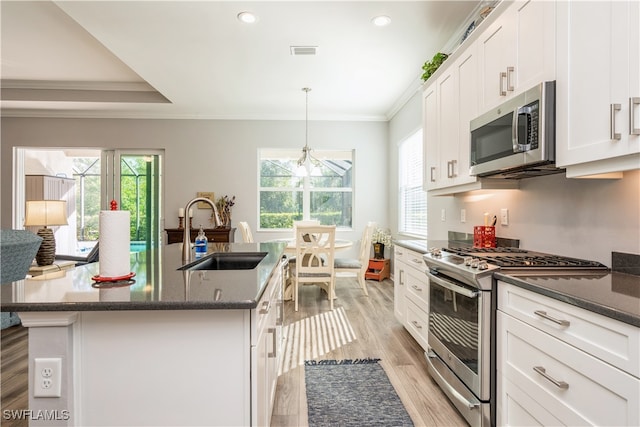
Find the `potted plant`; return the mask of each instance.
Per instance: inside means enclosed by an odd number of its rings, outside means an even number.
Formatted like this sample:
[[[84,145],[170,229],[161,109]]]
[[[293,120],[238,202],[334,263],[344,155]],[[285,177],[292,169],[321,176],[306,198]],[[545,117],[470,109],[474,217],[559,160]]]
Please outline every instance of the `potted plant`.
[[[374,250],[374,259],[384,259],[384,251],[385,245],[391,248],[392,244],[391,235],[389,231],[381,228],[377,228],[374,232],[372,236],[372,242]]]

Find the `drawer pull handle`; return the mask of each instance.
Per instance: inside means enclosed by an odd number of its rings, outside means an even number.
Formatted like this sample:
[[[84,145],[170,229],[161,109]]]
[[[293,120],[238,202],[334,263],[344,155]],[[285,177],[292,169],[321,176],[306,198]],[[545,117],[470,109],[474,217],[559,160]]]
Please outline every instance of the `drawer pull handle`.
[[[422,326],[416,321],[412,321],[412,324],[418,329],[422,329]]]
[[[566,327],[570,326],[570,322],[566,320],[562,320],[554,318],[550,316],[544,311],[537,310],[533,313],[543,318],[551,321],[562,326]]]
[[[413,261],[411,262],[418,264],[420,264],[421,265],[423,261],[421,259],[417,259],[415,258],[411,260]]]
[[[507,73],[505,72],[500,72],[499,89],[499,96],[506,96],[506,89],[504,89],[504,87],[503,83],[506,81],[507,77]]]
[[[545,368],[540,366],[537,366],[532,369],[536,372],[552,383],[556,386],[561,389],[567,389],[569,388],[569,384],[563,381],[559,381],[555,379],[548,374],[547,375],[546,370]]]
[[[422,292],[422,289],[419,287],[415,285],[411,285],[413,286],[411,287],[417,291]]]

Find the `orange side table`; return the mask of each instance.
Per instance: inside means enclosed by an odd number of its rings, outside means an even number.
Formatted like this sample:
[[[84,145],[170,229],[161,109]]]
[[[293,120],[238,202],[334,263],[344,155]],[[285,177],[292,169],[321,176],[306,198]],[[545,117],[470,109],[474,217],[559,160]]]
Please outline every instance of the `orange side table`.
[[[365,279],[369,279],[381,281],[386,278],[390,278],[390,259],[370,259],[369,262],[367,271],[365,274]]]

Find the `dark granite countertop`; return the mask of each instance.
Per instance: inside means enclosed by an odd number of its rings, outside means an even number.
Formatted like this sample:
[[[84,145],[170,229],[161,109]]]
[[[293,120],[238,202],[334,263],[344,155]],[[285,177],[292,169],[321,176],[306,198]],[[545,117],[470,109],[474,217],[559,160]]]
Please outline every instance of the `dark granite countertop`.
[[[494,277],[503,281],[555,299],[635,326],[640,327],[640,276],[615,272],[598,277],[592,277],[586,276],[582,277],[536,276],[520,276],[516,277],[501,273],[494,273]]]
[[[131,270],[136,273],[133,285],[95,288],[92,277],[99,274],[99,263],[89,264],[65,271],[60,271],[0,285],[0,307],[3,312],[38,311],[96,311],[119,310],[183,310],[206,309],[251,309],[256,307],[272,274],[284,251],[284,243],[209,243],[209,252],[268,252],[266,256],[255,269],[247,270],[216,270],[187,272],[178,270],[182,265],[180,244],[174,244],[131,255]]]

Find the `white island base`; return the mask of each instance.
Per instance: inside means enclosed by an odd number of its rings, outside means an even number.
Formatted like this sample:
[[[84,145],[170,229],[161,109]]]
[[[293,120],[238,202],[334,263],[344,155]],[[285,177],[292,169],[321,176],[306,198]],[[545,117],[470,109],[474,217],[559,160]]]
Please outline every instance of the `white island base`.
[[[257,405],[252,409],[252,398],[257,400],[257,386],[252,397],[251,372],[255,372],[258,359],[250,354],[256,351],[257,336],[252,341],[251,310],[150,310],[140,311],[25,312],[19,314],[24,326],[29,327],[29,409],[51,419],[32,419],[29,425],[101,426],[190,426],[245,426],[258,424]],[[61,397],[34,397],[34,382],[38,377],[33,365],[36,358],[61,358]]]

